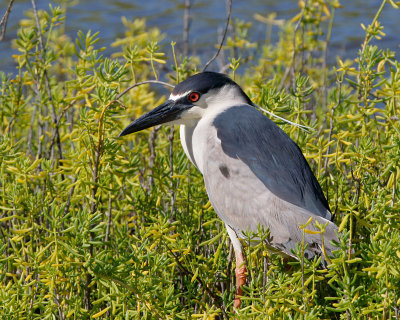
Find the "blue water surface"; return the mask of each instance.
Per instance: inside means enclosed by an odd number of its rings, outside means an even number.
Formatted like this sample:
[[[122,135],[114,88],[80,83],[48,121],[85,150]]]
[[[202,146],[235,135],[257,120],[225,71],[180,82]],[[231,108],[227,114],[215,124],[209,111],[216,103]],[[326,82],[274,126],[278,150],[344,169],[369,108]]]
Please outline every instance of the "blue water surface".
[[[182,44],[184,0],[149,0],[145,1],[129,0],[112,1],[108,0],[82,0],[67,9],[66,30],[67,34],[74,38],[79,30],[86,32],[90,30],[100,32],[101,41],[99,45],[108,47],[106,55],[112,54],[113,50],[110,45],[115,39],[123,35],[124,29],[121,20],[122,15],[132,20],[138,18],[146,18],[148,26],[155,26],[161,29],[165,36],[165,43],[169,44],[172,40]],[[364,32],[359,24],[369,25],[381,3],[381,0],[341,0],[343,7],[336,11],[331,43],[329,49],[328,60],[334,63],[336,55],[347,58],[354,58],[364,38]],[[192,53],[198,54],[204,63],[213,54],[215,45],[218,41],[218,31],[224,27],[226,19],[226,2],[222,0],[215,1],[207,0],[191,0],[191,19],[189,39]],[[254,20],[254,14],[258,13],[265,16],[273,12],[277,13],[276,19],[290,19],[299,13],[298,0],[249,0],[243,1],[233,0],[232,19],[236,18],[253,23],[250,34],[251,41],[263,41],[266,36],[266,26]],[[19,20],[24,17],[27,10],[31,10],[31,1],[25,0],[16,0],[10,15],[5,41],[0,42],[0,70],[8,73],[15,72],[15,64],[11,56],[15,51],[10,44],[16,36]],[[386,35],[378,44],[383,49],[388,48],[395,51],[399,56],[400,32],[400,10],[393,10],[388,3],[383,11],[381,20],[385,27],[384,31]],[[37,5],[39,9],[48,9],[50,1],[38,0]],[[3,16],[9,0],[0,0],[0,12]],[[273,40],[277,40],[278,27],[274,27]],[[57,6],[57,1],[51,3]]]

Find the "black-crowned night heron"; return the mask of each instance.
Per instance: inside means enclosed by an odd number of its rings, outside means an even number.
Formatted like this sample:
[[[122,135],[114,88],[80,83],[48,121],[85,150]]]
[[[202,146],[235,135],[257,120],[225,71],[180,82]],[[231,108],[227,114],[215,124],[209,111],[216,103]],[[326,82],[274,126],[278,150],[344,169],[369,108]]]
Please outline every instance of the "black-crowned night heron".
[[[235,307],[240,307],[240,297],[243,293],[241,286],[246,282],[246,270],[245,261],[240,240],[246,231],[258,231],[258,225],[270,231],[269,246],[289,256],[293,256],[292,249],[302,242],[304,233],[306,248],[304,254],[307,259],[322,254],[322,246],[329,256],[334,248],[329,241],[337,239],[336,233],[337,227],[331,220],[331,214],[328,203],[317,180],[312,172],[299,147],[272,121],[259,111],[239,86],[225,75],[213,72],[203,72],[190,77],[177,85],[166,102],[134,121],[120,133],[120,137],[132,133],[160,124],[179,124],[181,143],[186,154],[190,160],[203,175],[206,189],[211,203],[216,212],[225,224],[234,248],[236,259],[236,288]],[[305,233],[298,226],[308,222],[311,218],[326,226],[322,245],[321,235],[313,232]],[[315,230],[311,225],[307,228]]]

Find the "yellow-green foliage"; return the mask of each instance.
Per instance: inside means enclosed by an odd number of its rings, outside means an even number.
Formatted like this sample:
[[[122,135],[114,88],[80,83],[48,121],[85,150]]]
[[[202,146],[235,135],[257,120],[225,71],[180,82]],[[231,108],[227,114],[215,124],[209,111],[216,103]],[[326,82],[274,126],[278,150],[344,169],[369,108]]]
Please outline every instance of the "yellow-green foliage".
[[[249,268],[249,277],[241,310],[233,314],[234,276],[233,253],[224,227],[209,204],[201,176],[188,162],[173,128],[156,128],[120,139],[116,136],[132,119],[161,103],[167,90],[141,85],[121,94],[129,86],[142,81],[160,78],[173,84],[202,68],[198,58],[170,55],[176,47],[160,46],[160,30],[147,28],[144,20],[123,21],[126,31],[124,37],[109,45],[118,50],[110,60],[96,43],[101,34],[79,32],[73,40],[63,33],[64,9],[54,8],[39,12],[40,32],[32,13],[22,22],[15,42],[17,67],[14,76],[1,73],[0,94],[0,318],[5,319],[189,319],[235,318],[240,319],[399,319],[400,315],[400,65],[393,52],[379,48],[379,37],[383,36],[380,9],[371,25],[365,27],[366,37],[358,56],[349,62],[338,58],[336,67],[326,67],[326,51],[337,1],[315,0],[300,3],[300,13],[290,22],[281,22],[279,43],[251,43],[246,37],[252,25],[241,21],[232,22],[234,32],[223,49],[230,55],[231,74],[255,102],[288,119],[315,128],[309,132],[278,122],[303,150],[324,190],[342,234],[338,249],[328,269],[321,269],[319,260],[308,261],[301,258],[302,247],[298,247],[299,262],[291,262],[290,271],[280,257],[269,253],[263,243],[246,248]],[[257,14],[256,19],[271,25],[272,21]],[[384,0],[382,6],[396,7],[396,3]],[[260,54],[254,59],[254,49]]]

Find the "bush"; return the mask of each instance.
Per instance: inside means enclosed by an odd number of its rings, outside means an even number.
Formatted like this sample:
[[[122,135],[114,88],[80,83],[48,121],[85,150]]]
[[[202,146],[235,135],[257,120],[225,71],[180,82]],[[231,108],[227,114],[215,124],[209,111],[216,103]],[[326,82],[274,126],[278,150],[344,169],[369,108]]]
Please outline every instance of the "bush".
[[[281,26],[280,40],[275,44],[249,42],[246,36],[251,24],[240,21],[231,22],[234,32],[223,49],[230,57],[230,72],[254,102],[287,119],[314,128],[309,132],[282,122],[278,123],[301,147],[326,194],[341,233],[339,247],[327,269],[320,268],[320,260],[292,262],[290,271],[281,257],[271,254],[263,243],[246,248],[250,275],[241,309],[233,313],[234,278],[233,253],[223,224],[210,206],[200,173],[190,165],[182,150],[174,128],[154,128],[123,139],[116,139],[120,130],[134,118],[162,102],[164,95],[143,81],[161,77],[172,85],[201,69],[200,58],[176,56],[174,45],[159,47],[162,36],[159,30],[146,27],[144,20],[124,21],[126,35],[112,44],[117,51],[112,58],[105,58],[97,44],[98,34],[78,32],[76,39],[69,38],[63,31],[64,9],[56,6],[38,13],[39,26],[32,12],[21,24],[14,46],[18,49],[16,75],[1,74],[0,119],[0,182],[1,268],[0,297],[2,318],[35,319],[55,318],[170,319],[202,318],[273,319],[399,319],[400,309],[400,124],[400,65],[393,52],[378,47],[383,27],[379,21],[383,6],[398,6],[392,0],[384,1],[371,24],[365,28],[365,40],[355,61],[343,61],[338,57],[336,67],[327,67],[326,54],[334,15],[338,1],[300,1],[301,13]],[[170,59],[164,54],[172,51]]]

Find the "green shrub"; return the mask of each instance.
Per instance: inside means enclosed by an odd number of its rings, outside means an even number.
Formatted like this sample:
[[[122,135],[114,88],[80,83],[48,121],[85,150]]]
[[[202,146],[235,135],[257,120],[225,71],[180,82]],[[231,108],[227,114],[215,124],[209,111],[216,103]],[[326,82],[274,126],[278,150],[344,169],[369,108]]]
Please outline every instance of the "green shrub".
[[[354,61],[343,61],[338,57],[336,67],[327,67],[326,56],[334,14],[339,5],[335,0],[300,2],[301,12],[293,21],[282,23],[278,43],[251,43],[246,39],[251,24],[240,21],[232,22],[233,33],[224,49],[230,56],[232,75],[256,103],[287,119],[314,128],[311,132],[278,122],[303,150],[324,190],[342,234],[338,249],[328,269],[320,269],[320,260],[293,262],[290,270],[281,258],[268,252],[263,243],[246,248],[249,270],[249,279],[241,311],[233,312],[234,278],[233,252],[223,224],[210,206],[200,173],[190,165],[182,150],[174,128],[154,128],[123,139],[115,137],[133,118],[158,105],[165,95],[149,84],[134,85],[142,81],[161,78],[172,84],[202,69],[199,57],[177,57],[174,45],[160,47],[162,36],[159,30],[146,27],[144,20],[124,21],[125,36],[111,44],[117,51],[112,58],[105,58],[97,44],[99,34],[79,32],[74,40],[64,33],[64,9],[57,7],[39,13],[39,27],[32,12],[22,21],[15,44],[17,67],[14,75],[1,74],[0,95],[0,240],[0,314],[3,319],[89,318],[140,319],[234,318],[245,319],[400,319],[400,123],[400,65],[392,51],[379,49],[379,37],[384,36],[379,20],[383,6],[398,7],[395,2],[385,0],[371,25],[365,27],[365,41]]]

